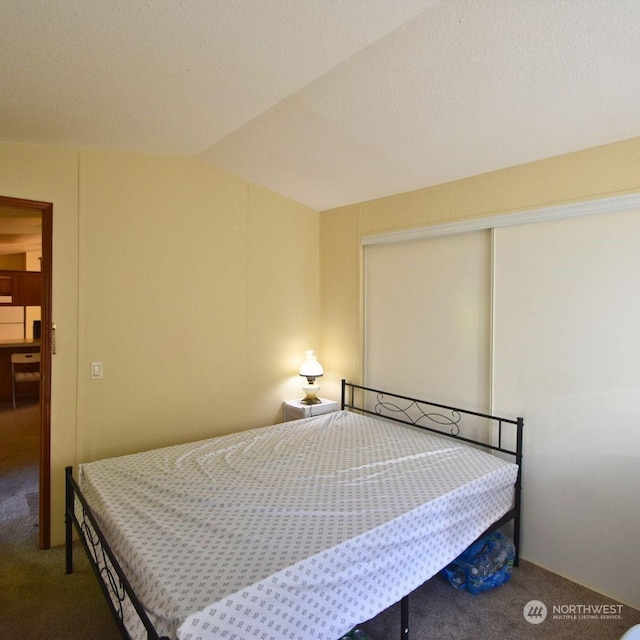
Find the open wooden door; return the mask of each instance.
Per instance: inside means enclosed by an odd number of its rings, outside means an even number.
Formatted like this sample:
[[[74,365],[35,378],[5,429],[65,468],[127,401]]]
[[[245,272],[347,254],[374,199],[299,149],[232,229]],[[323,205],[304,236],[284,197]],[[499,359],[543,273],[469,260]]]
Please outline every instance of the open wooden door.
[[[50,548],[50,533],[51,523],[50,519],[51,503],[50,472],[51,426],[51,356],[55,346],[52,342],[54,335],[52,323],[52,262],[53,204],[44,202],[0,196],[0,218],[3,210],[23,210],[27,213],[41,212],[42,220],[42,254],[41,345],[40,419],[39,510],[39,546],[43,549]]]

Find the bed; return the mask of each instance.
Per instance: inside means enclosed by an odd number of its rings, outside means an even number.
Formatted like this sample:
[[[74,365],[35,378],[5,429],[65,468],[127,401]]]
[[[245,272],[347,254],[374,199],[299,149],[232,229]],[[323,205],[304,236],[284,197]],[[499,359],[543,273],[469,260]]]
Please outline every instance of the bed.
[[[73,572],[73,528],[77,531],[124,639],[224,640],[287,638],[294,640],[335,640],[396,602],[401,601],[400,637],[409,639],[409,594],[453,560],[477,538],[512,521],[517,563],[519,549],[523,420],[498,417],[424,401],[343,381],[341,411],[201,441],[79,465],[77,481],[70,466],[66,470],[66,571]]]

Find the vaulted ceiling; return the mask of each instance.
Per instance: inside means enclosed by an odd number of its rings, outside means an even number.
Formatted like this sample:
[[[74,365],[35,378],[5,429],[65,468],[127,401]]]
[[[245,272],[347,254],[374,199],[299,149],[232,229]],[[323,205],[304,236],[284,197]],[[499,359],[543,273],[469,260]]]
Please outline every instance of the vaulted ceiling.
[[[640,0],[107,0],[92,2],[85,0],[3,0],[0,46],[0,141],[114,148],[199,158],[319,210],[394,194],[640,135]]]

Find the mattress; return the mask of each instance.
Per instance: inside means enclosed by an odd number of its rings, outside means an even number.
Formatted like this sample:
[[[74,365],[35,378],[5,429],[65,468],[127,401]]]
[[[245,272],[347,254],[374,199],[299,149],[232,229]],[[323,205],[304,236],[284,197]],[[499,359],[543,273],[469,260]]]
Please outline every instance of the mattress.
[[[334,640],[399,600],[443,568],[512,507],[517,466],[492,455],[443,437],[344,411],[196,442],[84,464],[80,466],[79,485],[158,633],[182,640],[246,640],[251,639]],[[143,628],[126,613],[126,624],[133,639],[146,637]]]

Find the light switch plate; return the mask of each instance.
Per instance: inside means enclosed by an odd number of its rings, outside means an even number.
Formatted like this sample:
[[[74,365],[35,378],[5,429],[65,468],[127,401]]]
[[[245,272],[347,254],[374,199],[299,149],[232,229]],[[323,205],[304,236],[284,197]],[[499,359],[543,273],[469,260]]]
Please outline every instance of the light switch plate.
[[[91,362],[90,377],[93,380],[103,379],[103,362]]]

